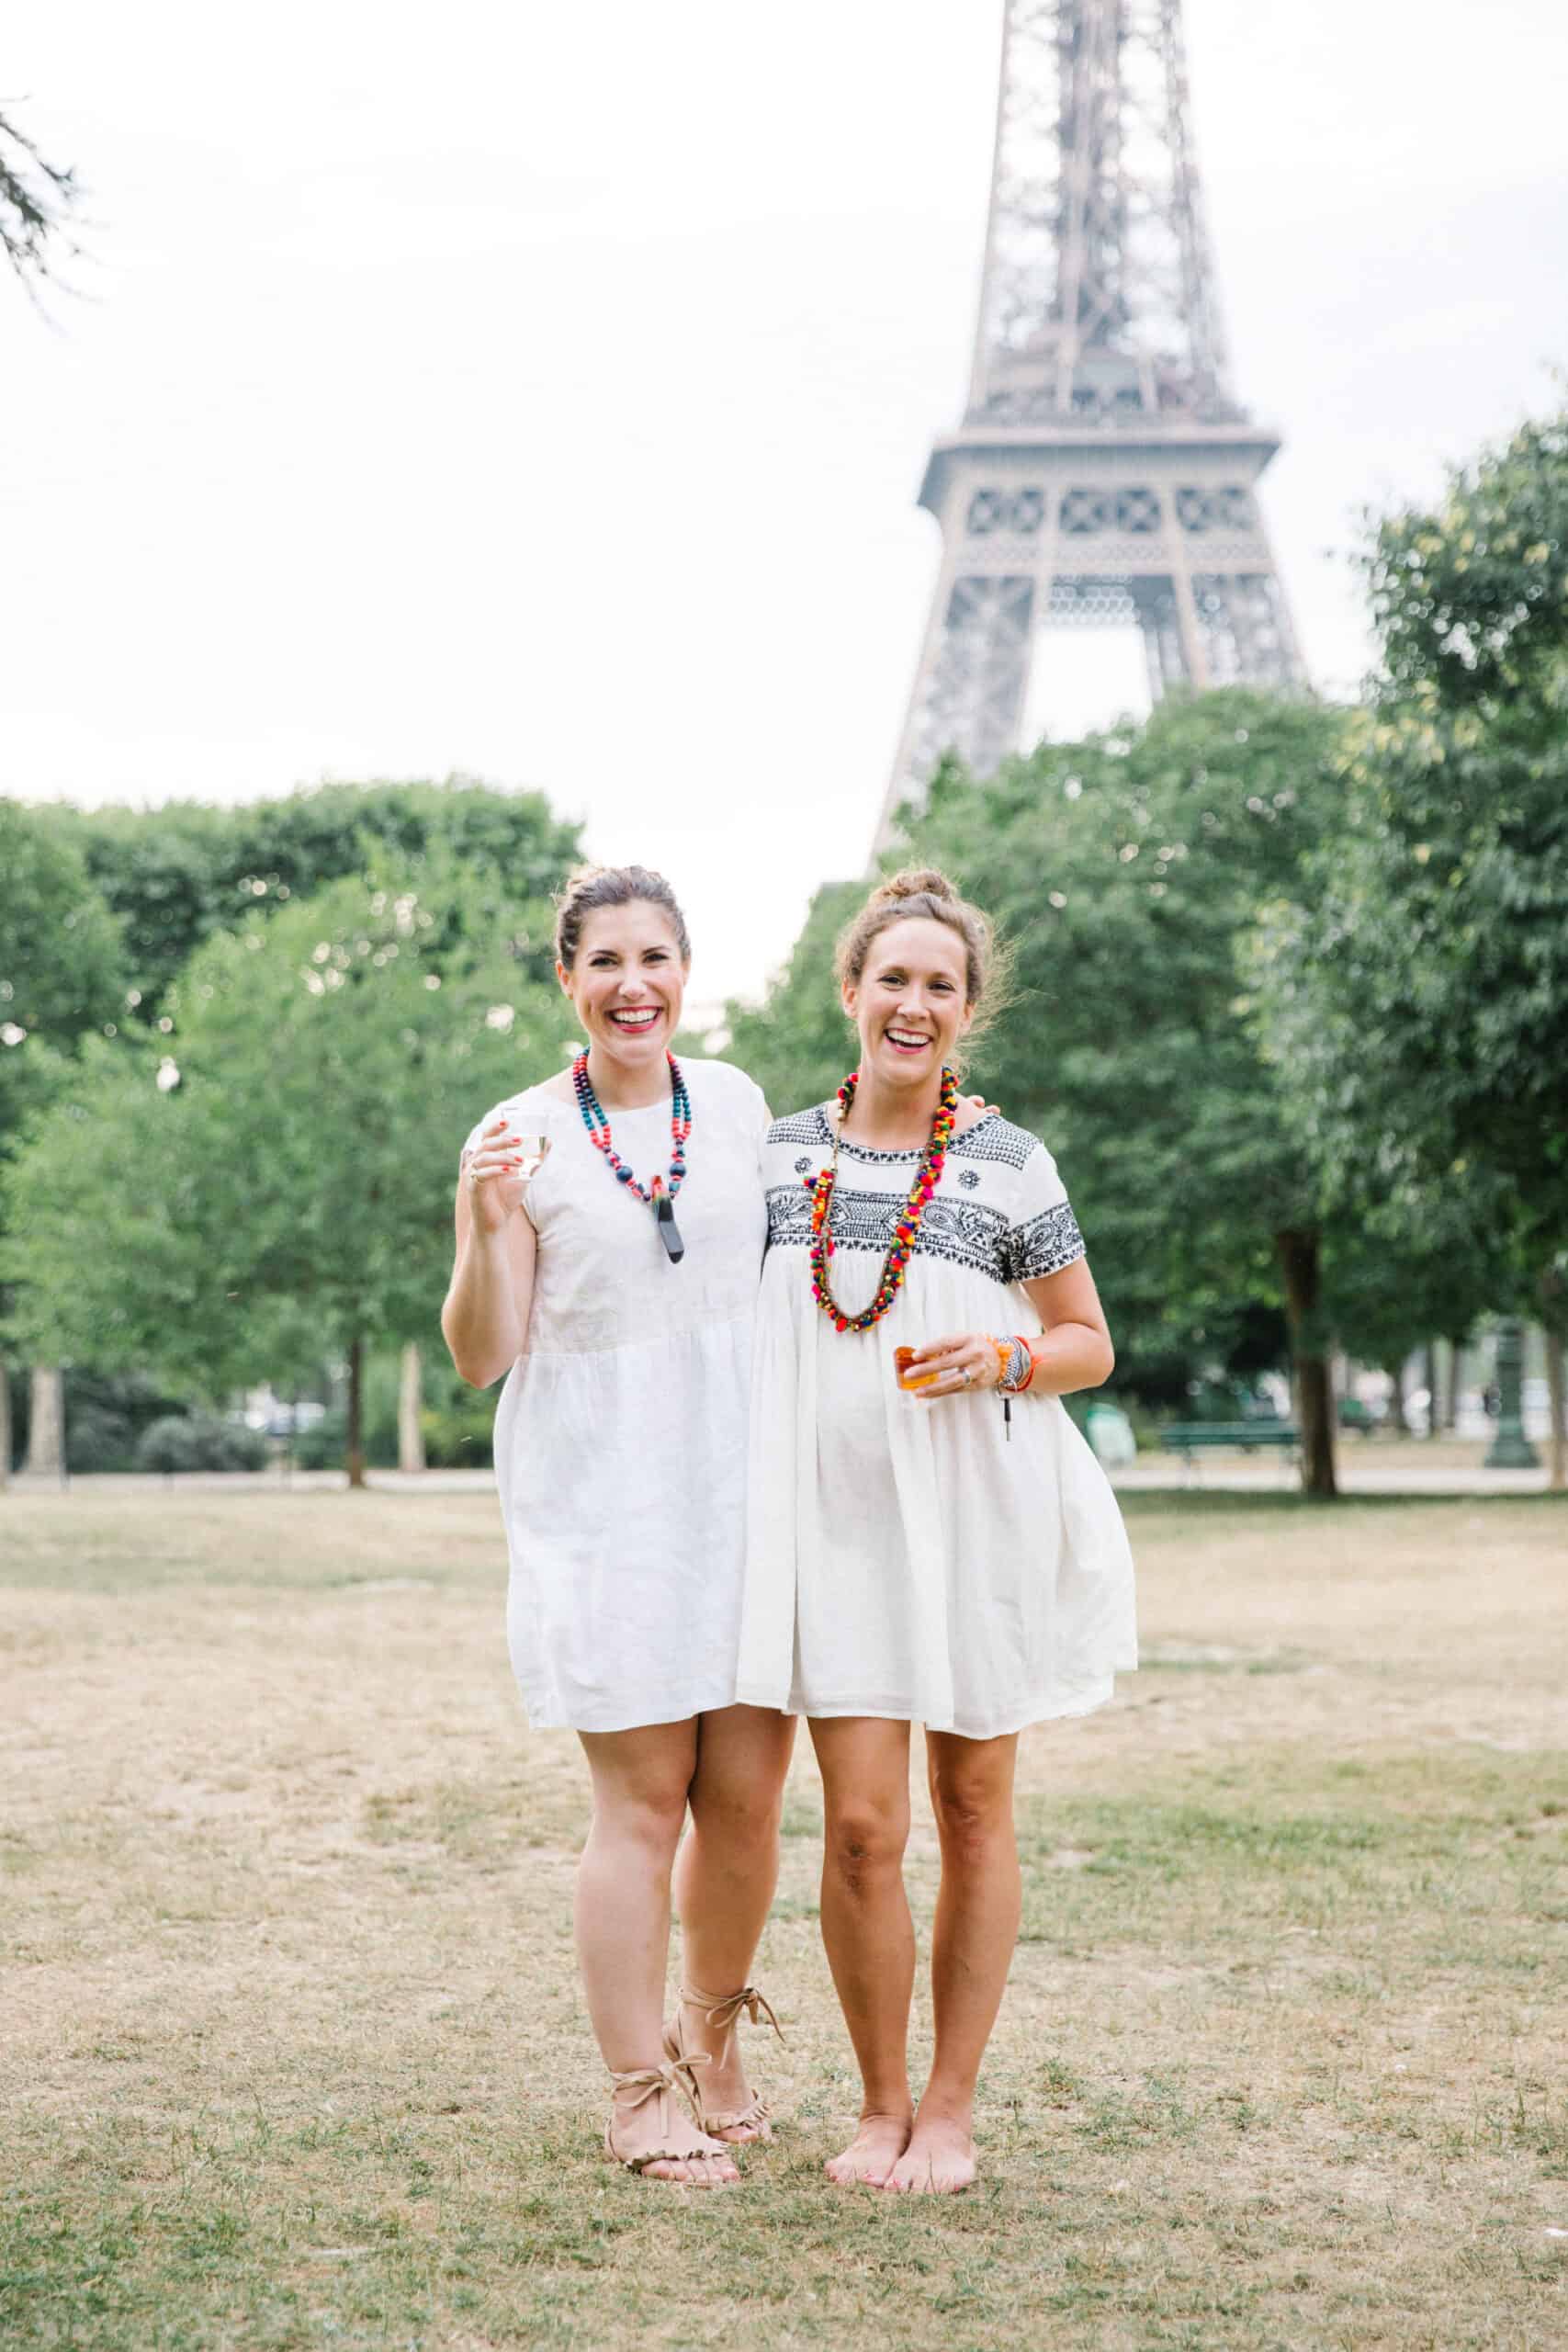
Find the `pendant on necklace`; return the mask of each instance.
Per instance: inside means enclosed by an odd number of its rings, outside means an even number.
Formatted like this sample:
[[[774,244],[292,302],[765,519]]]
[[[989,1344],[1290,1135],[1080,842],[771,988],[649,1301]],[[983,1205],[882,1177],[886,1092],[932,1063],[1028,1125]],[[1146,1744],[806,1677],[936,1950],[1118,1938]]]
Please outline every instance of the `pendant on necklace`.
[[[675,1221],[672,1200],[661,1191],[654,1204],[659,1236],[672,1264],[681,1262],[684,1254],[684,1244]]]

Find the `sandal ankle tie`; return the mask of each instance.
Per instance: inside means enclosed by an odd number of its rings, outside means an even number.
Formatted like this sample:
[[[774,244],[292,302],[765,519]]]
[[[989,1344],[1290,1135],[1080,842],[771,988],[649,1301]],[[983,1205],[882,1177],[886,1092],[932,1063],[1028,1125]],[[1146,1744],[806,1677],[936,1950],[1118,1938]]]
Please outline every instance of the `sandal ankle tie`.
[[[709,2023],[716,2031],[725,2031],[733,2026],[743,2009],[754,2026],[761,2026],[764,2017],[783,2043],[784,2038],[775,2013],[764,1995],[753,1984],[747,1984],[738,1992],[721,1996],[715,1996],[684,1984],[681,1993],[682,2000],[703,2009]]]

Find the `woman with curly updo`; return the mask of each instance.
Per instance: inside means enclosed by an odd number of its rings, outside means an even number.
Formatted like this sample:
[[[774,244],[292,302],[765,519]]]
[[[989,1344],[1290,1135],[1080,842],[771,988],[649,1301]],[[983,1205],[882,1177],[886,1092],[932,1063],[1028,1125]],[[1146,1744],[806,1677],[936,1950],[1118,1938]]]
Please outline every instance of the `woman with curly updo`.
[[[842,1003],[858,1034],[858,1068],[836,1098],[773,1124],[763,1147],[769,1227],[752,1397],[748,1563],[737,1697],[755,1707],[807,1713],[825,1788],[822,1934],[864,2084],[860,2129],[827,2169],[833,2180],[912,2191],[960,2191],[976,2176],[972,2125],[976,2075],[1005,1985],[1021,1910],[1011,1797],[1018,1734],[1031,1723],[1089,1712],[1111,1697],[1114,1671],[1136,1665],[1130,1555],[1114,1496],[1059,1399],[1107,1378],[1112,1348],[1073,1213],[1051,1154],[1035,1136],[958,1098],[960,1045],[987,1011],[996,967],[990,924],[935,871],[905,871],[879,886],[840,943]],[[908,1726],[921,1722],[942,1863],[932,1951],[935,2060],[917,2110],[906,2055],[916,1951],[901,1864],[908,1826]]]

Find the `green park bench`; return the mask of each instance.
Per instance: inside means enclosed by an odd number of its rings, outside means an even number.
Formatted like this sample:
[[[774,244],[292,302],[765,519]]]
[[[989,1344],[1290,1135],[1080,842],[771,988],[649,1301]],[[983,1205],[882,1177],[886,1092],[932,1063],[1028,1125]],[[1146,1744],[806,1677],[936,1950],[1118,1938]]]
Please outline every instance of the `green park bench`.
[[[1280,1419],[1260,1419],[1247,1421],[1171,1424],[1161,1431],[1162,1450],[1180,1454],[1190,1470],[1197,1468],[1197,1455],[1220,1449],[1239,1449],[1250,1453],[1262,1449],[1295,1453],[1299,1446],[1299,1430],[1294,1423]]]

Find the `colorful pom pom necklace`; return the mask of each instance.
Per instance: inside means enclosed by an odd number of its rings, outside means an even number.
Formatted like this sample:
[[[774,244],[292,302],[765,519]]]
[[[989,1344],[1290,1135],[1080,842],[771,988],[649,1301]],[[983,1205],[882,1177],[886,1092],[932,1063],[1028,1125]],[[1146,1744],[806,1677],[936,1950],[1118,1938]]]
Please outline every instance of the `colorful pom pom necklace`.
[[[685,1247],[674,1220],[673,1202],[686,1173],[685,1148],[693,1126],[692,1104],[684,1078],[673,1055],[666,1053],[671,1080],[671,1154],[667,1179],[655,1175],[646,1189],[614,1149],[609,1119],[597,1098],[588,1075],[588,1055],[583,1051],[573,1064],[571,1076],[578,1104],[592,1143],[603,1153],[615,1179],[654,1210],[659,1236],[672,1264],[682,1261]]]
[[[860,1072],[852,1073],[838,1091],[839,1111],[830,1165],[804,1182],[812,1200],[809,1256],[813,1298],[838,1331],[862,1331],[876,1324],[888,1311],[902,1286],[924,1211],[940,1182],[947,1149],[954,1130],[958,1103],[957,1082],[952,1069],[943,1066],[938,1107],[929,1141],[898,1220],[872,1304],[859,1315],[847,1317],[833,1297],[827,1266],[835,1250],[830,1220],[842,1130],[853,1102]]]

